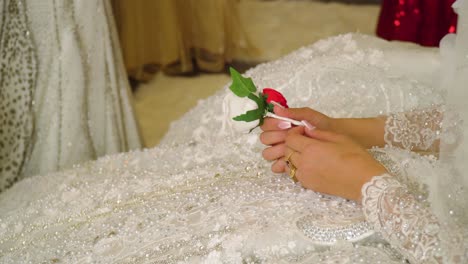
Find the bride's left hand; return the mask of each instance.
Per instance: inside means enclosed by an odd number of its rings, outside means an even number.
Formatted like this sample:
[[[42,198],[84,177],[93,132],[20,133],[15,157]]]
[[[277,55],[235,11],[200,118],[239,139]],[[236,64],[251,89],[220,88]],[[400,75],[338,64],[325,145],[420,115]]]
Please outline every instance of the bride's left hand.
[[[272,165],[272,171],[277,172],[290,172],[285,161],[285,157],[290,157],[290,161],[297,169],[295,175],[303,187],[319,192],[343,197],[343,198],[360,201],[361,197],[361,187],[374,176],[385,174],[386,168],[377,161],[361,146],[346,136],[327,131],[315,129],[311,130],[303,127],[295,127],[288,132],[286,139],[286,148],[283,148],[283,153],[279,153],[278,148],[266,149],[263,154],[266,159],[279,159]]]

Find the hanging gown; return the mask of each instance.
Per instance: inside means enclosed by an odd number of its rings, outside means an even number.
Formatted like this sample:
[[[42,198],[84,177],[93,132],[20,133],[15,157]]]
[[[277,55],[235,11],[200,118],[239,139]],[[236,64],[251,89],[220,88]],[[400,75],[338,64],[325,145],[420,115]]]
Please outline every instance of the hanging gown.
[[[377,28],[377,35],[388,40],[395,40],[408,41],[418,43],[424,46],[438,46],[441,39],[447,34],[456,32],[457,16],[451,7],[455,0],[383,0]]]
[[[17,0],[1,0],[0,5],[2,17],[0,24],[0,48],[2,69],[0,75],[0,191],[10,186],[19,179],[29,176],[51,172],[108,154],[140,148],[140,140],[131,102],[126,76],[123,66],[110,5],[107,0],[88,2],[73,0],[59,1],[55,0],[39,1]]]

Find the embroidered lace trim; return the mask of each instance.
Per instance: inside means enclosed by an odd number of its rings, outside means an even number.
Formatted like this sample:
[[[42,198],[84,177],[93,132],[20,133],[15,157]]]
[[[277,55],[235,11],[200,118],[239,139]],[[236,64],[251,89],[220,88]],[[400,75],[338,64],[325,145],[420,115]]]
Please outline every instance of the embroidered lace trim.
[[[392,176],[386,174],[384,175],[375,177],[369,182],[364,185],[362,189],[362,202],[364,215],[369,223],[374,226],[375,231],[380,232],[385,239],[396,248],[412,263],[447,263],[461,263],[461,258],[462,251],[459,251],[457,246],[450,249],[445,248],[441,245],[460,245],[461,239],[452,232],[447,232],[439,223],[437,218],[432,214],[427,206],[424,206],[424,202],[418,200],[408,191],[406,187]],[[445,256],[443,260],[441,256]]]
[[[432,152],[436,152],[441,133],[441,122],[443,115],[443,111],[438,108],[430,108],[432,109],[416,110],[402,113],[398,113],[388,116],[386,122],[384,138],[385,142],[390,146],[400,147],[409,150],[420,150]]]

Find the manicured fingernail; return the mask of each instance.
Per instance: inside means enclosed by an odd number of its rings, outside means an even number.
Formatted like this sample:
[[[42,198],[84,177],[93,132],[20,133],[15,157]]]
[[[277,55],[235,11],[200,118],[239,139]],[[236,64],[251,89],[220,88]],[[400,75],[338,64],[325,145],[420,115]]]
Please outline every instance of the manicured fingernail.
[[[302,120],[301,123],[304,124],[305,127],[309,130],[314,130],[315,128],[315,126],[311,125],[308,121],[304,120]]]
[[[282,121],[278,123],[278,127],[281,129],[288,129],[292,127],[292,124],[290,122],[284,121]]]
[[[271,101],[271,103],[283,109],[286,108],[279,103],[274,101]]]

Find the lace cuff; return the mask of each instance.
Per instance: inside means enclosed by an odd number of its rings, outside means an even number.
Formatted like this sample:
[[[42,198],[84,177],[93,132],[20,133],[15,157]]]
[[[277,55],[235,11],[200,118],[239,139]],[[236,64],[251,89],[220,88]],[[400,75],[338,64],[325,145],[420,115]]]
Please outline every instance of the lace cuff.
[[[423,202],[418,200],[408,191],[406,187],[389,174],[375,177],[369,182],[364,185],[362,189],[362,202],[364,214],[368,222],[374,227],[375,231],[380,232],[385,239],[393,246],[399,250],[411,263],[446,263],[445,260],[449,263],[461,263],[462,253],[457,246],[449,247],[456,242],[461,242],[461,238],[456,236],[453,231],[449,232],[444,228],[442,228],[437,219]]]
[[[436,151],[441,132],[441,122],[443,115],[443,110],[437,108],[430,108],[432,109],[418,110],[402,113],[398,113],[388,116],[386,121],[384,139],[389,146],[395,146],[410,150]]]

